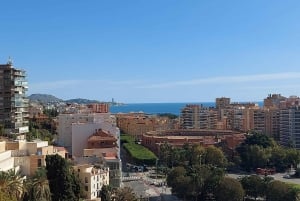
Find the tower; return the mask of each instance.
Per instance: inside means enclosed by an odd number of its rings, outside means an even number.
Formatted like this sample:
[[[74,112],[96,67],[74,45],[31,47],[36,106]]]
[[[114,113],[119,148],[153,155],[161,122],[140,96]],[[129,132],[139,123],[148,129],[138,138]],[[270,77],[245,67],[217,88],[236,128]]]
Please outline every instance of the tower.
[[[29,131],[28,124],[29,124],[28,119],[29,116],[28,111],[28,100],[26,97],[26,92],[28,89],[28,84],[26,80],[26,75],[25,71],[20,69],[14,68],[11,58],[6,64],[0,64],[0,124],[4,129],[2,130],[3,134],[20,139],[24,138],[26,133]]]

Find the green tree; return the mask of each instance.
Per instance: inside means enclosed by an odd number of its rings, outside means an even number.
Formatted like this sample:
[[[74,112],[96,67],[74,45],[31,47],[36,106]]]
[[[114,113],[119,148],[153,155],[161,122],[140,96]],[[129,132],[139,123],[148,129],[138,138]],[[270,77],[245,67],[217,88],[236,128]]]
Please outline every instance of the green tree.
[[[80,184],[79,183],[75,183],[70,166],[69,165],[65,159],[60,156],[56,154],[57,155],[47,155],[46,158],[46,163],[47,177],[49,181],[49,185],[51,193],[52,199],[52,200],[63,201],[75,201],[79,200],[78,188],[80,188]]]
[[[174,147],[172,148],[171,157],[171,166],[169,167],[179,166],[184,164],[183,161],[182,157],[181,159],[182,154],[181,153],[181,149],[179,148]]]
[[[51,194],[48,181],[47,178],[46,170],[43,168],[39,169],[38,169],[33,177],[26,181],[27,195],[27,199],[25,200],[36,201],[51,201]]]
[[[218,148],[214,146],[210,146],[205,149],[204,159],[205,163],[205,164],[209,164],[216,167],[225,167],[227,163],[226,159],[223,152]]]
[[[9,195],[8,192],[5,191],[1,189],[0,192],[0,200],[3,201],[17,201],[17,198]]]
[[[222,178],[215,192],[216,201],[243,201],[244,195],[244,190],[241,184],[238,180],[231,178],[227,177],[223,177],[225,178]]]
[[[207,155],[206,150],[205,148],[200,145],[195,145],[197,144],[190,146],[190,152],[189,150],[190,156],[190,164],[193,165],[200,165],[204,163],[204,156]]]
[[[159,154],[159,161],[160,161],[162,165],[171,167],[172,162],[171,161],[172,153],[171,155],[172,151],[172,147],[171,145],[167,143],[164,143],[160,145]]]
[[[268,165],[269,159],[271,156],[270,151],[269,149],[265,149],[261,146],[255,145],[244,145],[240,147],[237,150],[240,156],[241,162],[241,167],[248,171],[253,170],[254,170],[259,167],[265,167]]]
[[[189,194],[190,190],[191,179],[188,175],[187,177],[187,172],[185,168],[181,166],[177,167],[175,167],[168,175],[167,180],[167,184],[172,187],[172,192],[176,194],[181,197],[185,197],[184,198]]]
[[[49,117],[50,118],[56,117],[58,114],[58,113],[57,109],[53,108],[54,109],[44,109],[43,113]]]
[[[184,167],[180,166],[178,167],[176,167],[169,172],[167,179],[167,184],[170,186],[175,186],[176,184],[176,180],[179,176],[186,175],[186,171]]]
[[[271,154],[269,161],[269,166],[271,167],[275,167],[277,171],[283,171],[288,167],[287,162],[287,151],[283,148],[279,146],[277,146],[273,148],[272,147]]]
[[[288,201],[287,198],[288,198],[292,199],[290,197],[291,190],[288,185],[283,182],[275,180],[271,182],[270,182],[267,189],[266,194],[266,200],[269,201],[284,201],[282,200]],[[288,200],[291,201],[293,201],[292,200]]]
[[[207,196],[213,195],[220,181],[224,176],[224,169],[215,167],[208,164],[209,165],[203,165],[201,166],[199,171],[202,179],[203,180],[203,184],[201,188],[200,200],[204,200]]]
[[[135,194],[131,188],[127,187],[122,187],[124,188],[120,188],[116,190],[115,195],[114,201],[136,201],[138,200]]]
[[[275,141],[268,136],[264,134],[254,133],[249,135],[248,135],[246,139],[242,144],[247,145],[256,145],[260,146],[264,148],[275,146]]]
[[[255,200],[259,197],[264,197],[265,195],[266,188],[265,181],[262,179],[257,175],[250,175],[252,176],[247,176],[243,177],[240,181],[242,185],[246,195],[251,197],[255,198]]]
[[[105,185],[103,185],[101,189],[100,195],[101,199],[101,201],[111,201],[111,188],[109,186]]]
[[[288,148],[290,149],[286,149],[286,157],[285,161],[287,165],[288,166],[297,167],[297,166],[300,162],[300,151],[296,149],[292,148]]]
[[[22,176],[19,171],[11,170],[10,170],[6,172],[0,172],[0,191],[2,191],[8,194],[9,196],[9,198],[16,198],[16,200],[22,200],[24,193],[24,189],[23,182],[24,178]]]

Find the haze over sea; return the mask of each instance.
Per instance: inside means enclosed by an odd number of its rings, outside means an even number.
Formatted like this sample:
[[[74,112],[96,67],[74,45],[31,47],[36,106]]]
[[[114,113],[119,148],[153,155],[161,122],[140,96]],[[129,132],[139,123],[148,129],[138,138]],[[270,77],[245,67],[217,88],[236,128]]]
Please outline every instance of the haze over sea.
[[[215,102],[205,102],[201,103],[133,103],[121,105],[114,105],[110,107],[110,112],[115,114],[116,113],[122,113],[139,112],[143,112],[147,114],[148,114],[171,113],[177,115],[179,115],[182,108],[187,104],[201,104],[205,107],[215,107]],[[254,102],[256,103],[260,106],[262,106],[263,102]]]

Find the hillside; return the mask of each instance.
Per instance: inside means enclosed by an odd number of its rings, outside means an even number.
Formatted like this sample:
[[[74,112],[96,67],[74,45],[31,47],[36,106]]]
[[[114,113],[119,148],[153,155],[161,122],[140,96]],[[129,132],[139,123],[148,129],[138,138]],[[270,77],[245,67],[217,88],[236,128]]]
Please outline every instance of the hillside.
[[[64,101],[67,103],[73,103],[84,104],[99,103],[100,103],[100,101],[94,100],[85,99],[79,98],[75,98],[77,99],[72,99]]]
[[[42,104],[54,103],[63,102],[64,102],[63,100],[56,97],[52,95],[46,94],[30,94],[32,95],[28,96],[28,99],[33,102],[38,102]]]
[[[94,100],[92,100],[80,98],[65,100],[63,100],[52,95],[46,94],[30,94],[32,95],[28,96],[29,100],[33,102],[38,102],[44,105],[54,103],[62,103],[60,102],[69,103],[87,104],[94,103],[100,103],[100,101]]]

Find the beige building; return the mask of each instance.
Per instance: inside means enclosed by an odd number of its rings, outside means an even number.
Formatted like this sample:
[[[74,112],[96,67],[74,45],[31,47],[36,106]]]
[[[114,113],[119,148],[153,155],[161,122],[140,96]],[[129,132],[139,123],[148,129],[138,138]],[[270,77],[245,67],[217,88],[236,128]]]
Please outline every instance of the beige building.
[[[65,149],[59,147],[49,146],[47,141],[40,141],[28,142],[24,140],[23,141],[4,141],[0,142],[0,170],[5,171],[16,167],[20,167],[20,170],[23,175],[28,176],[33,175],[38,168],[46,165],[45,161],[46,155],[60,154],[64,159],[67,153]]]
[[[78,175],[84,187],[84,192],[87,200],[101,200],[100,197],[100,192],[103,185],[109,185],[109,169],[107,168],[102,168],[95,166],[87,164],[82,164],[84,165],[79,165],[73,166],[74,171],[77,172]]]

